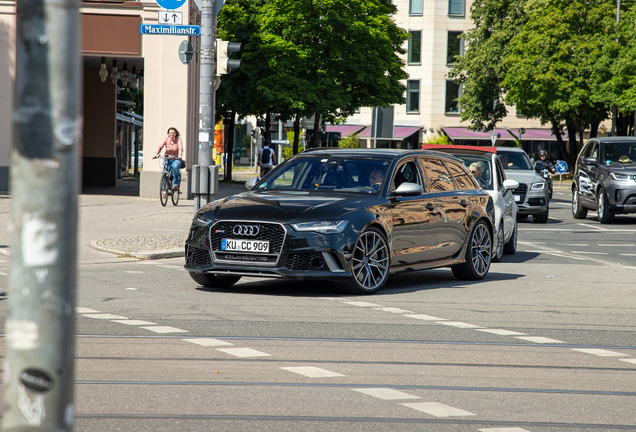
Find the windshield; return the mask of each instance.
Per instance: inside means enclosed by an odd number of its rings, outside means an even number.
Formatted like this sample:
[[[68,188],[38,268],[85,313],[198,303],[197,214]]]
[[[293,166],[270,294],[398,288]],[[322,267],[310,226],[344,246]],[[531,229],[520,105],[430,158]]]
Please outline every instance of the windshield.
[[[601,154],[601,161],[608,165],[613,164],[632,164],[636,159],[636,142],[614,142],[612,143],[604,143]]]
[[[481,187],[486,190],[494,190],[492,178],[493,178],[493,174],[491,161],[481,157],[476,157],[468,155],[457,155],[463,162],[466,167],[473,175],[473,176]]]
[[[386,160],[370,158],[348,158],[319,155],[307,155],[290,161],[271,173],[264,182],[258,185],[257,190],[285,190],[306,191],[317,190],[374,194],[378,192],[384,180],[390,161]]]
[[[510,152],[497,148],[497,155],[500,159],[502,163],[505,170],[533,170],[533,166],[525,152]]]

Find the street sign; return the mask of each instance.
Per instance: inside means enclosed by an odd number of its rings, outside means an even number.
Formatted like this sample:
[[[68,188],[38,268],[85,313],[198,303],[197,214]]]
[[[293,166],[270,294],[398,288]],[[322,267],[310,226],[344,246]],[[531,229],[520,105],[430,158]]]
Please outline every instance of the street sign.
[[[161,35],[169,35],[192,36],[200,36],[201,32],[200,30],[200,26],[190,26],[168,25],[162,25],[140,24],[140,34]]]
[[[184,64],[188,64],[192,60],[193,52],[193,47],[191,43],[187,40],[183,40],[185,41],[182,41],[179,47],[179,54],[178,54],[180,61]]]
[[[562,174],[566,172],[568,167],[566,162],[564,161],[557,161],[555,167],[557,173]]]
[[[155,0],[158,5],[164,9],[171,10],[175,10],[179,8],[185,4],[187,0]]]
[[[271,140],[270,142],[273,144],[288,144],[291,142],[288,140]]]
[[[184,24],[183,23],[183,13],[174,11],[158,11],[158,24],[180,25]]]

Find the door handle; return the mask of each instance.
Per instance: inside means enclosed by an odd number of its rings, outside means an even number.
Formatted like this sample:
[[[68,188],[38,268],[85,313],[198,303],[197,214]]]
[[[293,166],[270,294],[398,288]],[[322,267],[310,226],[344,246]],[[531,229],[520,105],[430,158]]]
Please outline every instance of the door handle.
[[[434,208],[433,204],[429,203],[426,205],[426,209],[430,211],[433,211],[435,207]]]

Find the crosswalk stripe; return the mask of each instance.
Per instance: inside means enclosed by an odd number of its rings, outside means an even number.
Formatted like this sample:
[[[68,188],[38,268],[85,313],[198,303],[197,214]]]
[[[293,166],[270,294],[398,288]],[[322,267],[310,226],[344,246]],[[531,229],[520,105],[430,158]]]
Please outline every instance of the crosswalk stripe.
[[[529,341],[531,342],[540,343],[558,343],[563,344],[567,342],[544,337],[525,337],[517,336],[516,338]]]
[[[420,411],[436,417],[446,417],[469,416],[477,415],[476,414],[440,403],[436,402],[422,402],[418,403],[404,403],[400,404],[400,405]]]
[[[381,399],[386,400],[413,399],[419,399],[418,396],[408,394],[397,390],[385,388],[360,388],[351,390],[358,392]]]
[[[511,428],[492,428],[478,429],[479,432],[529,432],[528,430],[521,428],[513,427]]]
[[[345,375],[338,373],[315,367],[282,367],[281,369],[285,370],[302,375],[313,378],[332,377],[345,376]]]
[[[99,319],[116,320],[114,319],[124,320],[128,319],[127,317],[106,313],[99,313],[97,314],[91,313],[89,314],[83,314],[81,315],[88,318]]]
[[[466,323],[462,322],[440,321],[442,322],[437,322],[438,324],[442,324],[459,328],[475,328],[473,329],[483,328],[480,326]]]
[[[122,324],[139,326],[144,325],[155,325],[157,324],[152,322],[141,320],[130,320],[126,319],[128,320],[112,320],[112,322],[120,323]]]
[[[631,363],[636,364],[636,359],[618,359],[621,361],[627,362]]]
[[[198,338],[194,339],[182,339],[185,341],[189,342],[203,346],[230,346],[234,345],[234,344],[216,339],[212,338]]]
[[[572,350],[595,355],[604,357],[615,356],[629,356],[626,354],[620,353],[603,349],[587,348],[573,348]]]
[[[243,358],[248,357],[259,357],[270,356],[272,355],[249,348],[219,348],[216,350],[221,351],[234,356]]]
[[[380,307],[378,308],[373,308],[376,310],[399,314],[404,313],[414,313],[411,311],[402,309],[394,307]]]
[[[342,303],[360,307],[381,307],[381,305],[368,302],[360,301],[348,301]]]
[[[147,327],[140,327],[140,328],[163,334],[168,333],[178,333],[189,332],[186,330],[184,330],[173,327],[167,326],[149,326]]]
[[[421,314],[413,314],[411,315],[406,315],[404,316],[408,317],[421,320],[438,321],[445,320],[444,318],[440,318],[432,316]]]
[[[523,333],[518,332],[502,329],[482,329],[484,328],[475,330],[479,331],[500,335],[526,335]]]

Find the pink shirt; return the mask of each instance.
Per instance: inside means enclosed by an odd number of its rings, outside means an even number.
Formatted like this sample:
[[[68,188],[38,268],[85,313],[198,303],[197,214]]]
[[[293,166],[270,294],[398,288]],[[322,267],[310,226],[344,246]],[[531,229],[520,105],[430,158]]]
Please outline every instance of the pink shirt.
[[[161,151],[164,146],[166,147],[165,156],[174,156],[181,160],[183,153],[183,146],[181,138],[177,138],[176,142],[171,141],[170,137],[166,137],[159,146],[156,151],[156,154],[160,154]]]

